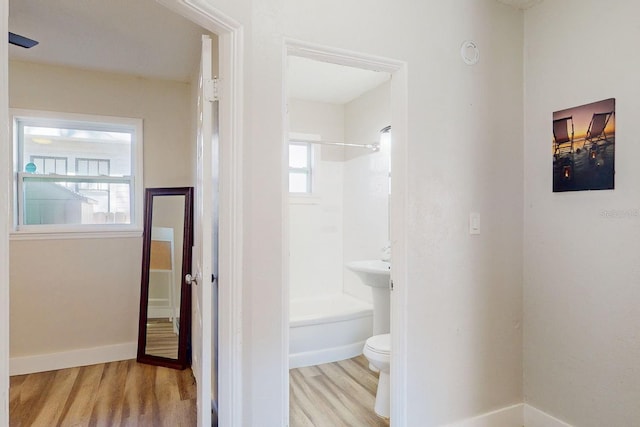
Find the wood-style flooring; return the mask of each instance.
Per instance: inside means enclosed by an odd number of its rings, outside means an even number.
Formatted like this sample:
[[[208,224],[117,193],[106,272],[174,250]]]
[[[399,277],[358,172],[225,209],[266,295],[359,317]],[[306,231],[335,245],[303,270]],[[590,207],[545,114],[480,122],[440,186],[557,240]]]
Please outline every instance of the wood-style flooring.
[[[196,385],[190,369],[182,371],[141,364],[132,360],[10,377],[10,427],[67,426],[144,426],[190,427],[196,425]]]
[[[141,364],[133,360],[10,377],[10,427],[92,426],[189,427],[196,425],[196,386],[190,369],[182,371]],[[377,374],[369,370],[367,358],[359,357],[333,363],[290,370],[290,427],[389,427],[389,421],[378,417],[373,410],[377,385]]]
[[[378,375],[369,369],[367,360],[363,355],[358,357],[338,362],[290,370],[290,427],[389,427],[389,420],[378,417],[373,410],[378,381]]]
[[[147,334],[145,352],[146,354],[174,359],[177,359],[178,355],[179,336],[174,331],[173,322],[169,319],[150,319],[147,323]]]

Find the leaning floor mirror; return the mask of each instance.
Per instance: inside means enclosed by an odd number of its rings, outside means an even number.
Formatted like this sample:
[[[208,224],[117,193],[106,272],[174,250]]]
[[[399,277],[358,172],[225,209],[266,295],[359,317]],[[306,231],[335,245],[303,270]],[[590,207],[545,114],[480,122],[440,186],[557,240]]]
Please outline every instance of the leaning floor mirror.
[[[191,289],[184,279],[191,269],[191,254],[193,238],[193,187],[180,187],[178,188],[150,188],[145,190],[145,202],[139,328],[137,362],[179,369],[185,369],[190,363],[191,305]]]

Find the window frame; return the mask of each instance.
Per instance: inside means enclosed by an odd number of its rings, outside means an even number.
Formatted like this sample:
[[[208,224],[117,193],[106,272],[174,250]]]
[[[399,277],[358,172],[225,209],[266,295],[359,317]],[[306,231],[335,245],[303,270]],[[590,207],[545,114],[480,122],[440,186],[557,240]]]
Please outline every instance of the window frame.
[[[10,163],[13,178],[11,204],[12,226],[10,237],[13,240],[119,237],[137,237],[141,235],[143,223],[143,147],[144,143],[143,128],[143,119],[133,118],[23,109],[9,109],[12,140]],[[74,125],[81,129],[132,132],[131,150],[131,172],[128,178],[110,177],[55,175],[47,175],[39,178],[52,181],[56,178],[70,182],[77,181],[88,182],[92,180],[125,182],[130,184],[130,224],[23,224],[23,202],[19,203],[18,199],[23,197],[22,186],[24,174],[21,167],[23,144],[19,133],[20,125],[24,126],[29,124],[41,126],[51,125],[53,127]]]
[[[301,141],[294,139],[290,139],[287,146],[287,150],[292,145],[303,146],[307,148],[307,167],[303,168],[290,167],[290,158],[289,160],[287,177],[290,179],[291,173],[304,173],[306,176],[306,187],[307,191],[301,192],[292,192],[288,183],[288,191],[290,195],[298,196],[313,195],[313,173],[314,169],[313,164],[313,143],[306,141]]]

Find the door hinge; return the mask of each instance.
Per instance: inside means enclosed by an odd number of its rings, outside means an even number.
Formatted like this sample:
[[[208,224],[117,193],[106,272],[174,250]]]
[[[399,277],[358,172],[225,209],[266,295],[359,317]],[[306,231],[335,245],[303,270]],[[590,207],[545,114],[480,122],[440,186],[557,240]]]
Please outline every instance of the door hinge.
[[[213,79],[209,79],[205,80],[205,86],[204,91],[205,89],[206,100],[210,102],[214,102],[219,100],[219,89],[218,78],[214,77]]]

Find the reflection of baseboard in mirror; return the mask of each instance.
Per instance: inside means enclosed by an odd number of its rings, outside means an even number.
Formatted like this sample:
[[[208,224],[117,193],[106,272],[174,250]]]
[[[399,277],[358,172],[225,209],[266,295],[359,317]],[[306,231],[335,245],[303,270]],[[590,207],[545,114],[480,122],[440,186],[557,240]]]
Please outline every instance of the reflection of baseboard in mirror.
[[[191,303],[191,287],[185,280],[185,276],[191,273],[191,268],[193,237],[193,187],[181,187],[179,188],[150,188],[145,191],[145,216],[143,240],[142,273],[137,362],[157,365],[179,369],[185,369],[189,364],[190,356],[189,351]]]

